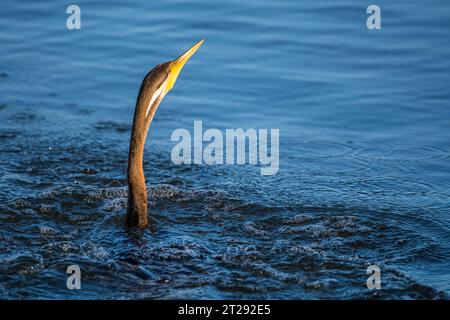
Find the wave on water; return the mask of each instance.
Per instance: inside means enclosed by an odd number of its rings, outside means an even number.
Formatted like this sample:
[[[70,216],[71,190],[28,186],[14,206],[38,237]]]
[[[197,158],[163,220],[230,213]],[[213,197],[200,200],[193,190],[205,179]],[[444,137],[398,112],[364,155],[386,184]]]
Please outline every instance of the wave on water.
[[[42,287],[63,281],[65,269],[69,264],[79,264],[87,275],[87,291],[91,285],[92,295],[101,293],[102,297],[165,298],[171,297],[184,298],[193,290],[201,298],[233,297],[248,296],[262,298],[286,296],[301,298],[331,298],[339,291],[343,298],[447,298],[446,294],[420,283],[397,270],[396,265],[431,255],[439,244],[434,240],[407,229],[382,220],[374,220],[371,214],[356,214],[352,208],[267,207],[253,202],[243,201],[224,192],[189,190],[169,185],[157,185],[149,188],[151,226],[143,231],[127,231],[124,227],[127,193],[127,187],[114,187],[95,189],[71,187],[48,189],[35,198],[17,199],[4,206],[1,218],[4,231],[1,237],[6,249],[0,256],[1,273],[7,280],[2,287],[3,297],[42,297]],[[383,267],[383,278],[388,285],[384,290],[372,294],[365,290],[366,267],[375,263]],[[68,208],[77,208],[81,202],[89,212],[80,208],[67,213]],[[36,287],[33,277],[46,281]],[[108,289],[113,285],[117,288],[112,292]],[[55,297],[54,291],[47,296]]]

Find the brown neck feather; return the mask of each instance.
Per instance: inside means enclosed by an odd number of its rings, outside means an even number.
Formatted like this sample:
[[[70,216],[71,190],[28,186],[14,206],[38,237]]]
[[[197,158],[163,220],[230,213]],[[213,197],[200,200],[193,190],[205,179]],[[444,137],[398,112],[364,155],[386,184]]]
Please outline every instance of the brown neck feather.
[[[126,221],[128,226],[133,226],[146,227],[148,220],[147,205],[148,207],[146,186],[143,167],[143,156],[146,134],[146,132],[144,135],[138,126],[133,125],[130,146],[128,162],[128,184],[129,188],[128,195],[128,200],[127,217]]]
[[[148,206],[146,185],[143,167],[143,158],[145,142],[150,124],[152,121],[157,108],[163,98],[159,98],[153,103],[147,115],[147,108],[152,96],[155,91],[167,77],[167,72],[163,69],[164,65],[159,65],[147,74],[141,86],[137,100],[133,122],[130,143],[128,163],[128,203],[126,221],[127,225],[132,227],[136,226],[141,227],[145,227],[148,223]]]

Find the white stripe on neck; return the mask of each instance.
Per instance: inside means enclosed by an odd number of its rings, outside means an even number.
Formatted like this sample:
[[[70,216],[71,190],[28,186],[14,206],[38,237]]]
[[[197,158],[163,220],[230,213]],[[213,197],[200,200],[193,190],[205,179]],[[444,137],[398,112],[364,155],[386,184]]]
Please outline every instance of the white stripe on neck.
[[[161,86],[155,91],[151,99],[147,108],[146,114],[146,118],[147,117],[151,108],[151,107],[158,98],[160,95],[162,100],[163,96],[163,89],[165,88],[167,80],[166,82],[163,82]]]

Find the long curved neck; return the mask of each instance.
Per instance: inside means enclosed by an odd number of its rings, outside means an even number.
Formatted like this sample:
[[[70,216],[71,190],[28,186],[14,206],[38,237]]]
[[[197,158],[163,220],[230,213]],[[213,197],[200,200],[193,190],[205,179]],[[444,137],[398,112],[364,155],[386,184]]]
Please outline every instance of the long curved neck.
[[[128,163],[128,202],[127,217],[126,221],[128,226],[134,226],[145,227],[148,222],[148,215],[147,210],[148,206],[146,186],[143,167],[143,158],[144,148],[147,132],[143,132],[136,127],[135,119],[133,122],[133,126],[130,143]]]
[[[128,162],[128,202],[126,222],[128,226],[132,226],[145,227],[148,222],[148,206],[146,185],[143,167],[143,160],[144,148],[149,127],[159,102],[158,100],[147,115],[146,112],[149,100],[148,94],[145,90],[145,86],[143,85],[138,96],[136,106],[133,122],[130,143]]]
[[[133,226],[144,227],[148,224],[148,206],[146,185],[143,167],[143,160],[144,148],[149,127],[153,119],[155,113],[164,95],[162,89],[166,85],[167,73],[160,69],[160,64],[147,74],[142,83],[137,99],[132,128],[130,143],[128,162],[128,202],[126,222],[128,226],[135,227]]]

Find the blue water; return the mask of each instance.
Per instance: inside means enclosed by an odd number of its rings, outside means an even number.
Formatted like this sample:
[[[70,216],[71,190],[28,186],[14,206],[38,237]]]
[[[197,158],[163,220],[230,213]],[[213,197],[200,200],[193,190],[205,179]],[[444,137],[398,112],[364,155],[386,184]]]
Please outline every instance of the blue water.
[[[112,4],[102,1],[76,1],[81,9],[81,30],[66,30],[66,1],[2,1],[0,5],[0,299],[255,298],[298,299],[338,298],[419,299],[449,298],[450,288],[450,2],[443,0],[349,1],[126,1]],[[151,126],[145,152],[145,167],[150,201],[150,226],[141,232],[127,231],[124,224],[127,193],[126,169],[129,138],[135,100],[142,78],[154,65],[173,59],[203,37],[207,40],[183,70],[174,88],[164,99]],[[205,128],[280,128],[280,170],[275,176],[261,176],[258,165],[175,165],[170,160],[172,130],[179,128],[193,130],[193,121],[202,120]],[[367,5],[378,4],[382,11],[382,30],[369,31],[366,26]],[[82,290],[68,290],[66,268],[75,263],[82,269]],[[366,268],[373,263],[381,267],[382,290],[368,290]]]

